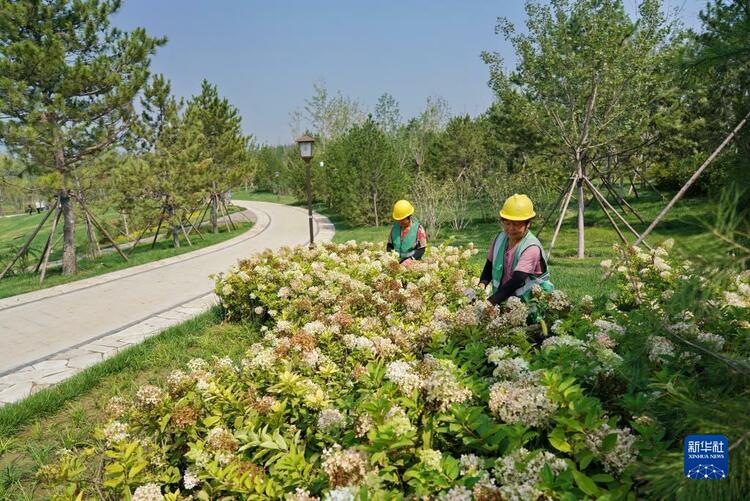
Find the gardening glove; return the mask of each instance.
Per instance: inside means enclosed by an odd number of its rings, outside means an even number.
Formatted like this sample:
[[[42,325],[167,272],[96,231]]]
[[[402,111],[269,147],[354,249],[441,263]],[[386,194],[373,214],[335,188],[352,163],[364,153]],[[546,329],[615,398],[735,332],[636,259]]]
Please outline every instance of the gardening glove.
[[[475,290],[471,288],[468,288],[463,291],[464,295],[468,300],[469,303],[473,303],[476,299],[477,295]]]

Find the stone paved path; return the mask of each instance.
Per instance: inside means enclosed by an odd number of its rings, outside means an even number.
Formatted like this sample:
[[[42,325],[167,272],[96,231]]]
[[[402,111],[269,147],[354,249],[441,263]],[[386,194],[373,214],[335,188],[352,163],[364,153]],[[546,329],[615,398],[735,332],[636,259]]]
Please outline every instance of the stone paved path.
[[[0,300],[0,405],[19,400],[38,390],[67,379],[75,373],[155,334],[168,327],[186,320],[206,310],[216,303],[212,280],[207,276],[226,270],[241,258],[265,249],[305,243],[308,238],[307,215],[304,209],[271,203],[234,200],[234,204],[244,206],[256,215],[255,224],[251,230],[225,242],[189,253],[96,277]],[[334,232],[333,226],[326,217],[315,215],[316,241],[330,241]]]

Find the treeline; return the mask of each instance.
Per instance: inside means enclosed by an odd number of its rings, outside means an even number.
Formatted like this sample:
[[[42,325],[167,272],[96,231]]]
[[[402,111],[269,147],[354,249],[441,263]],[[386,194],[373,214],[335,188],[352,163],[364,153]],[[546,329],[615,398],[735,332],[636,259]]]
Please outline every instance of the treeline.
[[[496,100],[479,117],[451,116],[446,102],[431,98],[420,115],[403,120],[396,100],[384,93],[369,114],[362,105],[340,93],[333,95],[320,83],[303,109],[291,114],[294,134],[302,132],[302,122],[317,139],[313,173],[314,197],[338,212],[351,224],[380,224],[387,220],[391,202],[406,195],[419,202],[424,217],[462,228],[468,202],[479,201],[479,207],[496,207],[506,195],[522,190],[544,202],[555,199],[568,176],[579,170],[591,178],[606,178],[611,185],[625,189],[642,185],[668,191],[679,188],[750,109],[750,16],[747,2],[713,1],[700,14],[702,28],[697,32],[684,29],[664,14],[665,6],[658,0],[640,2],[635,16],[628,15],[621,0],[585,0],[548,4],[527,3],[525,29],[519,29],[499,18],[496,32],[510,41],[516,52],[517,66],[509,71],[499,53],[483,52]],[[302,196],[304,169],[294,145],[258,149],[257,189]],[[694,187],[694,192],[719,191],[732,184],[748,165],[748,127],[729,146]]]
[[[169,228],[175,247],[189,215],[205,207],[216,232],[218,215],[223,209],[223,195],[234,186],[250,179],[253,169],[252,138],[242,132],[239,111],[220,95],[217,87],[204,80],[200,93],[186,100],[173,97],[168,79],[149,73],[150,58],[167,39],[151,37],[141,27],[127,33],[110,25],[110,18],[120,8],[120,1],[85,0],[74,2],[0,2],[0,141],[7,154],[1,161],[0,206],[22,201],[42,200],[59,209],[63,228],[63,274],[76,272],[75,225],[86,224],[91,248],[95,249],[95,215],[115,211],[123,215],[120,231],[128,236],[149,228]]]

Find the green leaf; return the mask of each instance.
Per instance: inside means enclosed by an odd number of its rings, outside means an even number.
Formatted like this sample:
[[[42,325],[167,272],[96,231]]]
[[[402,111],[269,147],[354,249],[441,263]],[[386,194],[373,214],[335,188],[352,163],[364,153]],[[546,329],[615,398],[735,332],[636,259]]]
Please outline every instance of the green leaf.
[[[166,414],[160,419],[159,423],[160,427],[160,431],[163,433],[165,430],[171,418],[171,414]]]
[[[571,446],[567,440],[564,430],[558,426],[549,434],[549,440],[553,447],[563,452],[571,452],[572,449]]]
[[[593,453],[589,451],[586,451],[580,455],[579,466],[581,470],[582,470],[586,469],[591,462],[594,458],[594,457]]]
[[[585,493],[592,496],[597,496],[599,493],[599,489],[596,484],[591,478],[584,474],[576,470],[572,470],[572,472],[575,482],[580,489]]]
[[[570,444],[564,439],[557,437],[549,436],[549,440],[552,446],[559,450],[563,452],[571,452],[572,449]]]
[[[617,442],[617,433],[612,433],[607,435],[602,442],[601,450],[604,452],[608,452],[612,450],[615,446]]]
[[[614,479],[611,475],[604,473],[601,473],[597,474],[591,475],[591,479],[595,481],[596,482],[604,483],[608,483],[614,481]]]
[[[119,476],[105,480],[103,483],[104,487],[114,488],[120,485],[124,481],[125,477],[124,475],[119,475]]]
[[[221,417],[213,415],[214,416],[209,416],[203,419],[202,421],[204,425],[208,428],[212,427],[217,423],[220,421]]]
[[[124,472],[124,466],[120,463],[114,463],[107,465],[105,468],[105,472],[108,473],[119,473]]]
[[[142,460],[137,463],[132,467],[131,468],[128,474],[128,479],[132,479],[149,464],[147,461]]]

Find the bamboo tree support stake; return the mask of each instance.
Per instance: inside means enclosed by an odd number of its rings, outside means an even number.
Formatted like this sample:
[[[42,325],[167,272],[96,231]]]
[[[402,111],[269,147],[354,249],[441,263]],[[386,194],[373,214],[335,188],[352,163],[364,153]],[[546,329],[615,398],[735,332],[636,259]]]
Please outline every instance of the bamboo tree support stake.
[[[643,182],[653,190],[659,197],[663,199],[664,195],[649,181],[641,171],[640,169],[636,168],[634,170],[635,173],[641,180]]]
[[[42,260],[41,264],[39,285],[41,286],[44,280],[46,273],[49,256],[51,252],[52,247],[51,243],[54,236],[55,231],[62,212],[61,208],[57,211],[58,213],[53,221],[48,244],[45,249]]]
[[[223,212],[223,208],[222,204],[217,202],[217,205],[220,213],[224,222],[225,227],[226,227],[228,232],[231,231],[231,227],[228,220],[228,216]]]
[[[120,256],[127,262],[129,261],[128,257],[124,254],[120,248],[115,242],[114,240],[106,230],[99,222],[90,212],[87,207],[79,197],[78,201],[86,214],[90,217],[95,226],[109,241],[114,247]]]
[[[88,214],[85,214],[87,226],[87,236],[89,240],[89,248],[90,254],[94,257],[98,256],[102,252],[92,226],[91,219]]]
[[[179,224],[184,236],[185,236],[187,242],[189,246],[192,246],[192,244],[182,223],[182,221],[180,221]]]
[[[128,256],[132,253],[146,232],[151,225],[151,222],[154,220],[149,220],[148,224],[146,224],[133,244],[127,253]]]
[[[193,229],[194,229],[198,235],[199,235],[202,240],[205,240],[205,238],[201,231],[191,222],[189,217],[188,216],[185,220],[188,224],[190,227],[190,229],[188,229],[188,236]]]
[[[153,249],[157,240],[161,226],[164,220],[164,212],[165,210],[163,206],[159,217],[159,221],[157,227],[151,246],[151,249]]]
[[[57,244],[55,240],[53,245],[54,232],[55,231],[51,231],[48,237],[39,260],[35,268],[34,269],[34,273],[38,273],[40,269],[47,253],[48,248]],[[57,210],[57,213],[53,221],[53,230],[54,230],[59,222],[61,215],[61,211]]]
[[[587,177],[585,179],[591,191],[603,201],[608,207],[611,210],[615,213],[620,220],[637,239],[640,235],[609,202],[597,188],[591,182]],[[650,250],[652,249],[648,244],[648,243],[644,241],[644,245]],[[600,206],[603,202],[599,202]]]
[[[538,237],[542,232],[551,218],[553,214],[555,214],[569,188],[570,184],[573,180],[573,177],[568,179],[568,182],[560,193],[555,203],[552,207],[536,234]]]
[[[568,206],[576,187],[577,175],[572,178],[572,182],[558,219],[556,226],[549,248],[547,255],[547,259],[550,260],[552,251],[561,226],[565,216]]]
[[[750,117],[750,111],[740,122],[735,128],[714,151],[704,162],[666,206],[643,233],[639,239],[634,244],[639,245],[642,240],[646,237],[671,209],[682,197],[697,179],[700,175],[717,156],[723,149],[737,134],[747,122]]]
[[[222,198],[221,203],[222,207],[223,205],[224,212],[232,227],[232,229],[236,230],[236,226],[230,216],[225,202]]]
[[[208,211],[210,207],[211,201],[211,199],[209,199],[205,207],[202,215],[197,226],[198,227],[200,227],[201,226]]]
[[[618,204],[623,213],[625,213],[625,207],[627,207],[638,219],[641,223],[645,224],[645,222],[638,212],[618,193],[612,185],[607,176],[599,170],[592,161],[592,166],[596,171],[598,173],[602,183]]]
[[[587,177],[582,178],[586,183],[594,196],[593,197],[597,202],[604,212],[610,223],[615,230],[622,241],[627,247],[629,245],[627,240],[608,211],[604,204],[600,198],[601,194],[595,190],[592,183],[589,181]],[[608,202],[604,201],[608,204]]]
[[[55,201],[50,209],[37,226],[32,233],[25,243],[17,253],[11,261],[0,274],[0,279],[2,279],[12,267],[16,262],[28,249],[28,248],[46,221],[49,217],[56,209],[60,200],[56,198]]]

